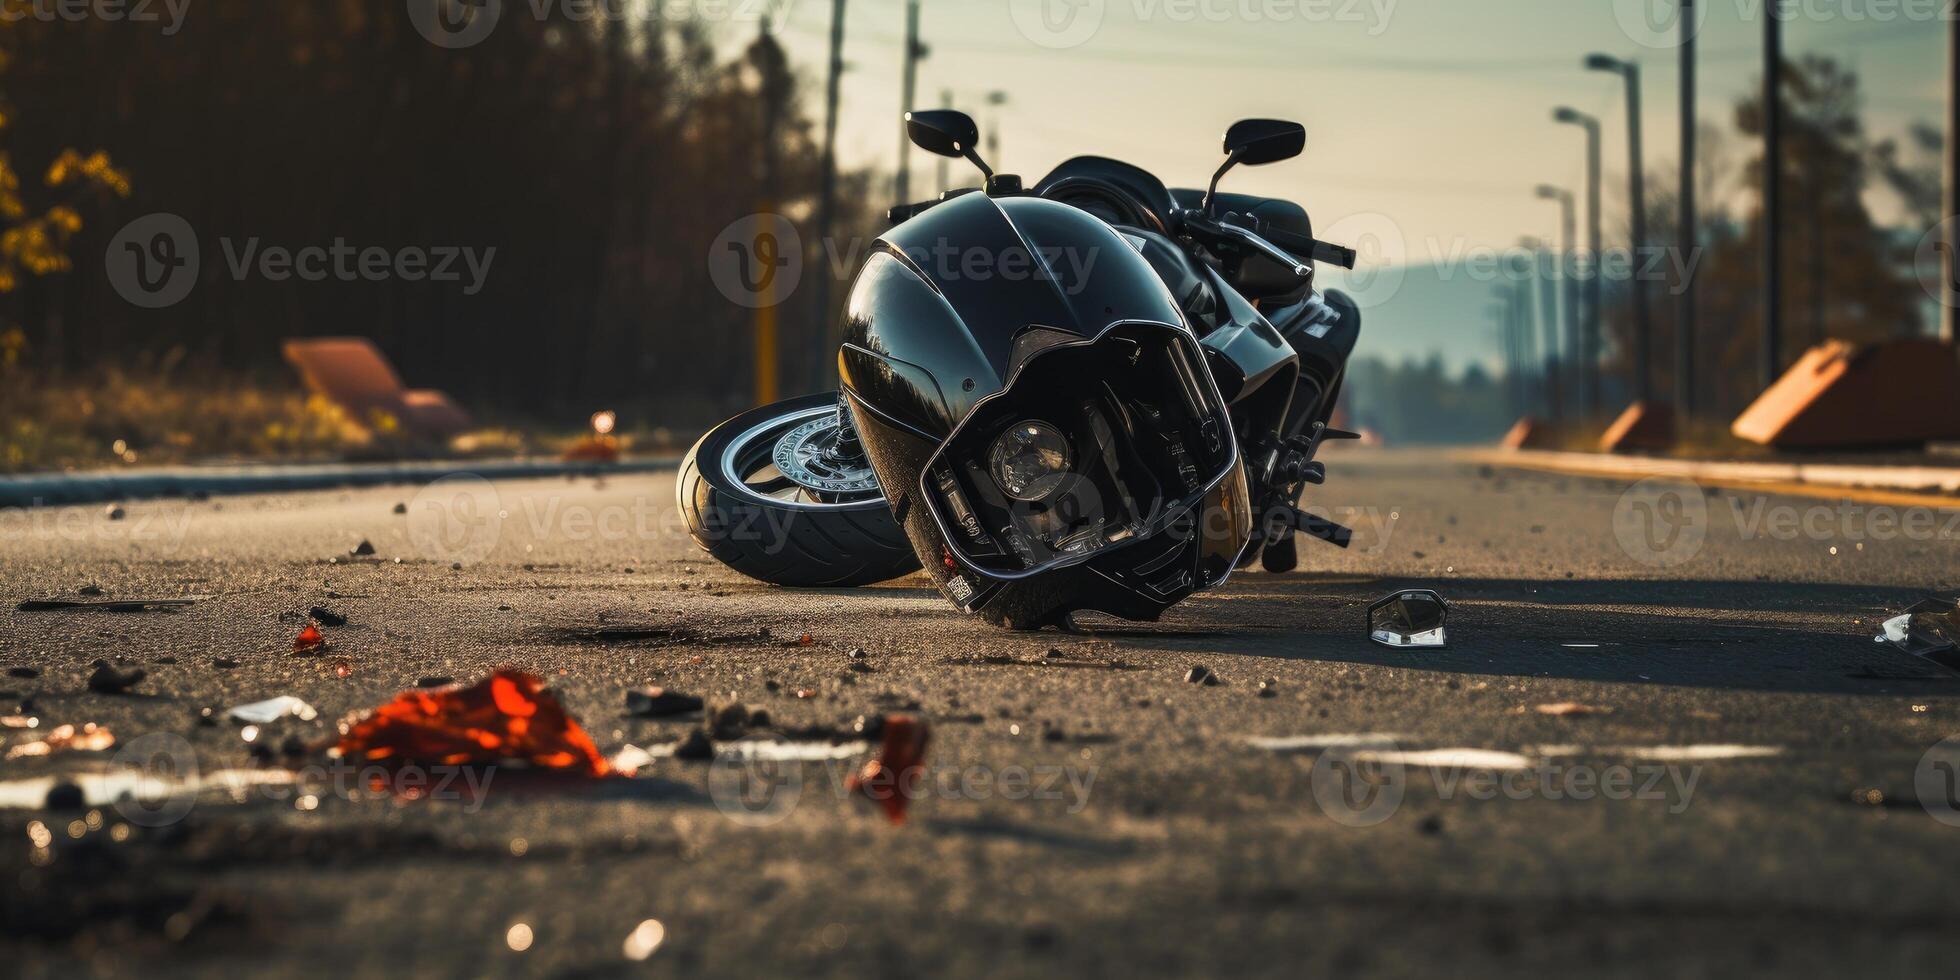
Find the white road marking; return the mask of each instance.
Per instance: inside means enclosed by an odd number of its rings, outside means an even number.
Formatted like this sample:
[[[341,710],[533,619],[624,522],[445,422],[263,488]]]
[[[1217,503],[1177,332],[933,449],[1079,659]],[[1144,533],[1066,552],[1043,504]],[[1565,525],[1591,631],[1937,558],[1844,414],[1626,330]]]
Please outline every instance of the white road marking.
[[[1393,746],[1402,736],[1386,733],[1329,733],[1325,734],[1283,736],[1257,736],[1248,738],[1248,744],[1254,747],[1282,753],[1291,752],[1315,751],[1333,748],[1348,748],[1362,746]]]

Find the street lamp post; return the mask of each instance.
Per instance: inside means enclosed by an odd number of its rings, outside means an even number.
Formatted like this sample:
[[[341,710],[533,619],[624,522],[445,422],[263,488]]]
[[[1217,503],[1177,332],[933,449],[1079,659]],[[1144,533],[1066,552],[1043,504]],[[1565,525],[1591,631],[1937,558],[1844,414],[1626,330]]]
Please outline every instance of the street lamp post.
[[[1645,243],[1644,170],[1642,142],[1641,95],[1639,64],[1602,54],[1591,54],[1584,60],[1586,69],[1619,74],[1625,82],[1629,133],[1629,177],[1630,225],[1633,265],[1630,283],[1633,311],[1632,340],[1632,380],[1634,400],[1645,401],[1651,397],[1651,328],[1647,292],[1641,274],[1641,251]]]
[[[1509,403],[1509,413],[1515,416],[1528,411],[1521,368],[1523,362],[1518,341],[1519,326],[1516,290],[1499,285],[1494,288],[1494,299],[1486,307],[1487,314],[1494,322],[1505,360],[1506,399]]]
[[[1579,300],[1571,255],[1576,249],[1576,224],[1574,196],[1570,191],[1547,185],[1539,185],[1536,189],[1537,198],[1556,202],[1561,208],[1559,277],[1563,284],[1565,339],[1563,350],[1565,361],[1564,389],[1572,394],[1575,413],[1582,397],[1579,392],[1583,380],[1578,366],[1580,325]]]
[[[1534,237],[1526,237],[1519,244],[1533,253],[1533,267],[1540,289],[1539,321],[1542,352],[1540,393],[1547,420],[1558,421],[1562,415],[1560,380],[1558,376],[1558,310],[1557,287],[1549,270],[1553,252],[1553,244]]]
[[[1601,177],[1600,124],[1597,118],[1568,107],[1558,107],[1553,114],[1554,122],[1579,126],[1586,131],[1588,144],[1588,247],[1593,265],[1585,279],[1586,305],[1585,325],[1577,352],[1582,383],[1580,411],[1587,416],[1597,415],[1599,407],[1598,360],[1601,337],[1601,285],[1600,281],[1601,225]]]

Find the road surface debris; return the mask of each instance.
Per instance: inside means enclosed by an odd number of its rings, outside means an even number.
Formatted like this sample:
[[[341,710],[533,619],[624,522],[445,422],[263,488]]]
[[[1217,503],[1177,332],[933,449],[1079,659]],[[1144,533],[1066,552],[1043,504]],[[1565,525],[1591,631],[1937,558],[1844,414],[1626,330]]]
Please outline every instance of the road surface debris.
[[[378,762],[409,762],[450,764],[519,764],[593,776],[605,776],[612,770],[587,734],[536,676],[506,668],[471,686],[406,691],[357,720],[346,723],[335,751],[343,757]]]
[[[148,675],[143,668],[121,669],[105,660],[98,659],[94,663],[94,669],[87,681],[88,688],[96,693],[111,694],[125,694]]]
[[[316,624],[309,622],[293,640],[293,652],[297,654],[315,653],[327,646],[325,637]]]
[[[911,799],[907,786],[917,788],[929,738],[929,727],[923,720],[907,715],[886,715],[880,725],[881,746],[878,756],[865,762],[847,781],[847,790],[860,794],[878,804],[892,825],[903,825]]]
[[[117,741],[110,729],[91,722],[80,726],[62,725],[53,729],[41,740],[22,743],[9,748],[5,756],[7,760],[44,757],[63,752],[102,752],[114,747]]]

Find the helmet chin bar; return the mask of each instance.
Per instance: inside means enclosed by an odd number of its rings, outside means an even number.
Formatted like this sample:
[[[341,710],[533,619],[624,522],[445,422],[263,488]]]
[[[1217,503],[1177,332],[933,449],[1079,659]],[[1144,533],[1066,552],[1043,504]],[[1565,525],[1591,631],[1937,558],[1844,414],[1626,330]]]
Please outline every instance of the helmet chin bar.
[[[1167,325],[1131,323],[1112,326],[1094,340],[1046,348],[1029,357],[1003,391],[979,403],[926,465],[920,481],[921,496],[960,563],[989,578],[1011,581],[1074,565],[1161,534],[1210,534],[1219,522],[1201,506],[1238,464],[1229,418],[1188,331]],[[1020,426],[1041,429],[1026,440],[1051,464],[1066,463],[1044,477],[1039,497],[1025,492],[1025,485],[1003,486],[999,448]]]

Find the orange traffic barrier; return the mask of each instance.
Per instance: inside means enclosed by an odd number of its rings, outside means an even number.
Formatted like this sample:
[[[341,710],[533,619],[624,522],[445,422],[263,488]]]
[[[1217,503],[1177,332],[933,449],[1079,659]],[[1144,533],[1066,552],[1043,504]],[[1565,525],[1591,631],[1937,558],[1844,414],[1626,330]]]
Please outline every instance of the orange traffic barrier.
[[[1861,346],[1833,340],[1812,348],[1733,422],[1731,432],[1740,439],[1786,449],[1867,448],[1914,445],[1960,438],[1960,359],[1951,345],[1928,339],[1906,339]]]

